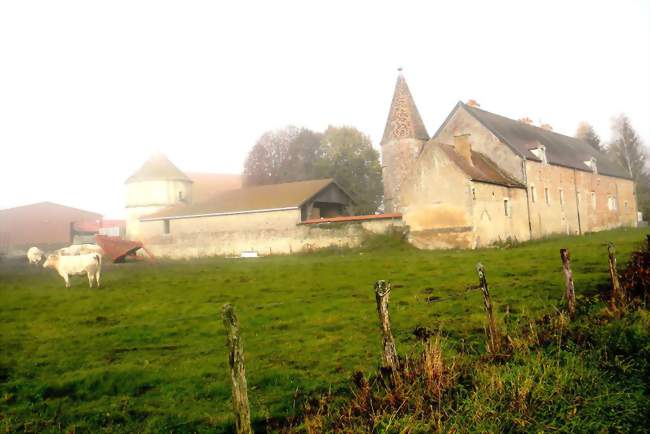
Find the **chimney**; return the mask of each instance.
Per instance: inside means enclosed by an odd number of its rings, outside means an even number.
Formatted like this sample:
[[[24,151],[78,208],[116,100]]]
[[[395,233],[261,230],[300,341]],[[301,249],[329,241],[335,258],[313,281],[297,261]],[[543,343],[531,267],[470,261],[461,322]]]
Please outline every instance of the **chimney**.
[[[480,107],[480,105],[477,101],[473,99],[469,99],[466,104],[467,105],[471,107]]]
[[[530,125],[534,124],[533,123],[532,119],[528,117],[524,117],[519,119],[520,122]]]
[[[549,124],[548,123],[544,123],[540,125],[540,128],[550,131],[553,131],[553,127]]]
[[[468,134],[463,134],[454,136],[454,147],[457,153],[465,160],[471,165],[474,166],[471,157],[471,149],[470,138],[471,134],[467,133]]]

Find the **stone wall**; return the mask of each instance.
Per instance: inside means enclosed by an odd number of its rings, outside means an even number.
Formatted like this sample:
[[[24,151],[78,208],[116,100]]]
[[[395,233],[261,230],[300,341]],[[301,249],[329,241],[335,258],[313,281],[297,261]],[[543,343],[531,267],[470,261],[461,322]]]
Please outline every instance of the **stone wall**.
[[[405,179],[410,173],[415,163],[415,161],[424,143],[423,140],[406,138],[402,139],[394,139],[382,144],[382,171],[384,190],[384,205],[386,213],[400,212],[401,204],[399,200]]]
[[[405,224],[409,227],[408,238],[409,242],[419,248],[427,249],[450,248],[471,248],[473,244],[472,221],[471,180],[447,156],[438,146],[430,144],[426,147],[403,184],[401,201],[404,205],[402,211]]]
[[[239,256],[242,251],[256,251],[259,255],[288,254],[315,250],[331,247],[345,248],[359,246],[369,235],[399,230],[403,230],[403,222],[393,219],[361,221],[308,225],[300,224],[300,209],[279,211],[169,220],[170,234],[163,234],[164,225],[163,221],[142,222],[143,240],[146,246],[155,256],[177,259],[193,258],[207,256]]]
[[[473,216],[474,238],[473,247],[481,247],[510,240],[515,241],[523,241],[531,239],[528,222],[528,211],[526,201],[526,190],[522,188],[512,188],[484,183],[474,182]]]
[[[623,226],[636,226],[636,200],[632,181],[527,160],[528,191],[531,220],[531,228],[534,239],[553,234],[577,234],[608,229]]]

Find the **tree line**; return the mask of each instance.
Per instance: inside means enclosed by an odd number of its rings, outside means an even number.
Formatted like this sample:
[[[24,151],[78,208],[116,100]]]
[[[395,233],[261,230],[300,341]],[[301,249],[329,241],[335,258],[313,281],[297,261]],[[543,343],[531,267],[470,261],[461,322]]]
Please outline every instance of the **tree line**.
[[[595,149],[609,155],[623,167],[634,181],[636,190],[638,208],[643,214],[646,221],[650,216],[650,172],[648,152],[645,148],[641,139],[631,124],[629,119],[626,115],[622,114],[612,119],[611,131],[612,135],[609,142],[604,142],[589,123],[581,121],[574,136],[585,141]]]
[[[306,128],[290,126],[281,129],[267,132],[260,137],[249,153],[244,166],[244,186],[261,185],[325,178],[331,178],[356,201],[349,211],[355,214],[372,214],[380,207],[383,194],[383,187],[379,152],[373,148],[369,136],[353,127],[344,126],[340,127],[329,126],[324,132],[315,132]]]

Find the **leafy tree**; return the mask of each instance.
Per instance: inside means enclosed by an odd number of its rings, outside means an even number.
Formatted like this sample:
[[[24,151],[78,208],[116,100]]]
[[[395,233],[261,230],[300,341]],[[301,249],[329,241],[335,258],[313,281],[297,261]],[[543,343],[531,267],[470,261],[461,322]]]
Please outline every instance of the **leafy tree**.
[[[643,212],[645,218],[650,217],[650,172],[647,167],[648,159],[648,155],[639,136],[633,128],[629,119],[626,115],[621,114],[613,119],[612,124],[612,139],[608,147],[608,151],[626,170],[635,183],[639,210]]]
[[[260,185],[323,178],[332,178],[351,195],[356,204],[350,211],[356,214],[375,212],[380,204],[383,191],[379,153],[373,148],[369,137],[353,127],[330,127],[322,134],[303,128],[290,127],[268,132],[262,135],[249,153],[244,168],[244,185]]]
[[[332,178],[355,200],[356,204],[351,211],[356,214],[370,214],[375,212],[380,205],[383,193],[383,187],[379,152],[373,148],[369,137],[355,128],[346,126],[340,127],[329,126],[323,134],[322,143],[325,151],[323,173]]]
[[[289,143],[288,152],[282,168],[283,173],[282,176],[283,182],[287,182],[313,179],[323,177],[320,171],[322,166],[322,161],[324,157],[323,149],[321,144],[322,134],[314,132],[308,129],[301,128]]]
[[[575,137],[579,139],[583,140],[590,144],[593,148],[599,151],[603,151],[603,149],[599,135],[595,131],[592,126],[588,123],[583,121],[579,125],[576,132]]]
[[[322,158],[322,152],[320,144],[321,135],[306,129],[289,126],[282,129],[267,132],[260,137],[249,153],[244,166],[244,185],[261,185],[312,179],[317,175],[314,171]]]

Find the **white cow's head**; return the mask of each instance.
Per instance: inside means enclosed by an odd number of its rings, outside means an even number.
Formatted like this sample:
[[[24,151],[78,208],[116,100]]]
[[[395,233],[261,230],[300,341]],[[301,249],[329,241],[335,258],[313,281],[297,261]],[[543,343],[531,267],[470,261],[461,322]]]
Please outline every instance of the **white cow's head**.
[[[48,255],[48,256],[44,263],[43,264],[43,268],[56,268],[56,267],[58,263],[58,258],[60,258],[56,255]]]

